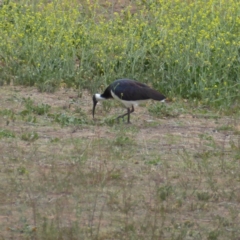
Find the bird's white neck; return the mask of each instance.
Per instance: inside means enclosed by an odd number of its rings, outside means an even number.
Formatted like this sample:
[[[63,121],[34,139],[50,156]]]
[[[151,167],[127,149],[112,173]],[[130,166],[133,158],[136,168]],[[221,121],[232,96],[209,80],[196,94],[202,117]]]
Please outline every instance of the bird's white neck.
[[[97,101],[101,101],[106,100],[105,98],[101,97],[101,94],[95,94],[95,97]]]

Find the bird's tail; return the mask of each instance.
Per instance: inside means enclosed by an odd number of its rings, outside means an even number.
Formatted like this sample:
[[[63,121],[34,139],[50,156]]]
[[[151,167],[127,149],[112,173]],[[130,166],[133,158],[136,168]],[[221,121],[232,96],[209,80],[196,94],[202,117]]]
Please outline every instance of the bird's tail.
[[[153,89],[149,89],[149,93],[148,94],[151,99],[159,101],[164,102],[166,98],[164,95],[157,91]]]

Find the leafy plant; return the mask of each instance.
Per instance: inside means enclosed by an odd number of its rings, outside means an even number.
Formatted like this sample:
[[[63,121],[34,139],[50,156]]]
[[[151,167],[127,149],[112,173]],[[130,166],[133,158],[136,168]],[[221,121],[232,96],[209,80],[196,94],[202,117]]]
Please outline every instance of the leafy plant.
[[[157,193],[158,191],[158,195],[161,201],[163,201],[167,200],[167,199],[170,195],[171,193],[172,195],[173,190],[172,186],[168,185],[164,185],[164,186],[159,187]]]
[[[208,201],[211,197],[211,196],[208,192],[204,191],[205,192],[197,192],[197,198],[201,201]]]
[[[32,142],[38,139],[39,137],[38,133],[34,132],[27,132],[29,133],[24,133],[21,135],[21,139],[25,141]]]
[[[4,129],[0,129],[0,138],[6,137],[9,138],[15,138],[15,134],[12,132],[8,130]]]
[[[174,106],[164,104],[160,103],[151,104],[149,108],[148,106],[148,111],[152,114],[158,117],[178,117],[182,109],[179,109]]]
[[[29,98],[23,98],[23,100],[25,103],[26,110],[22,111],[21,114],[22,115],[28,115],[26,114],[33,113],[39,115],[43,115],[48,113],[51,107],[50,105],[46,104],[42,104],[34,105],[33,101],[28,97]]]
[[[64,113],[60,113],[56,114],[49,114],[48,116],[52,118],[54,122],[55,122],[59,123],[63,128],[63,126],[74,125],[80,125],[85,123],[86,121],[85,117],[83,115],[83,118],[77,118],[73,116],[69,116]]]

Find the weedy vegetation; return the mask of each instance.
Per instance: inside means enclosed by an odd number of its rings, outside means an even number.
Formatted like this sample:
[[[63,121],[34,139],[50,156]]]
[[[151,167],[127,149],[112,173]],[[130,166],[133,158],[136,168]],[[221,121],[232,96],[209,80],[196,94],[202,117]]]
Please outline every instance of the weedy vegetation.
[[[35,86],[41,91],[53,92],[57,87],[62,86],[78,88],[80,92],[85,88],[91,91],[102,89],[114,79],[124,77],[134,78],[147,83],[160,90],[170,98],[181,97],[187,99],[193,99],[202,104],[223,108],[228,108],[239,103],[240,55],[239,45],[240,13],[240,3],[234,0],[212,1],[193,0],[189,1],[168,1],[160,0],[146,1],[122,2],[117,5],[114,1],[70,1],[59,1],[35,1],[31,3],[27,1],[2,1],[0,8],[0,64],[1,84],[19,84],[29,86]]]
[[[0,206],[0,239],[173,239],[238,240],[240,235],[240,123],[239,119],[240,87],[240,2],[233,0],[212,1],[195,0],[107,1],[101,0],[65,1],[6,1],[0,2]],[[135,78],[152,86],[169,97],[167,104],[149,102],[145,107],[136,108],[137,114],[133,113],[133,124],[128,125],[122,120],[117,124],[115,117],[123,110],[113,101],[102,102],[97,109],[96,120],[92,120],[92,93],[103,91],[112,80],[123,77]]]

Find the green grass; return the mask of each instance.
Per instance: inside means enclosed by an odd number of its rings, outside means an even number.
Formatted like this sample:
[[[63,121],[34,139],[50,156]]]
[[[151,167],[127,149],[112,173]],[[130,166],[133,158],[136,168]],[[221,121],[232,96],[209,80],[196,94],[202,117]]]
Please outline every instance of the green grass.
[[[10,138],[14,138],[15,137],[14,133],[8,130],[2,129],[0,129],[0,138],[5,138],[3,137]]]
[[[112,81],[117,78],[134,78],[151,85],[165,94],[170,99],[181,98],[193,100],[200,105],[215,107],[221,110],[231,109],[236,112],[239,108],[239,91],[240,87],[239,50],[240,6],[238,1],[204,1],[200,0],[182,1],[126,1],[119,3],[100,1],[71,1],[62,0],[60,1],[34,1],[34,5],[27,1],[2,1],[0,8],[0,78],[1,84],[20,84],[30,86],[35,86],[41,91],[53,92],[59,87],[72,87],[78,89],[80,95],[83,89],[87,89],[92,92],[101,91]]]

